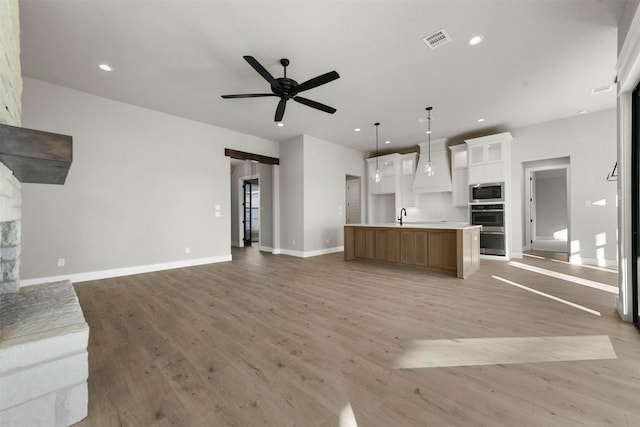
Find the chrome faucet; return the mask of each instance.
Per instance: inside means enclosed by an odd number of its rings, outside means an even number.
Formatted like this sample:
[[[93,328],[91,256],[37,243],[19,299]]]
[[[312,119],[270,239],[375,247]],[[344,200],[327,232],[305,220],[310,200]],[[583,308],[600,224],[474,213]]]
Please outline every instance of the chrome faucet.
[[[400,223],[400,226],[404,225],[403,224],[403,213],[404,211],[404,216],[408,215],[405,208],[401,208],[400,215],[398,219]]]

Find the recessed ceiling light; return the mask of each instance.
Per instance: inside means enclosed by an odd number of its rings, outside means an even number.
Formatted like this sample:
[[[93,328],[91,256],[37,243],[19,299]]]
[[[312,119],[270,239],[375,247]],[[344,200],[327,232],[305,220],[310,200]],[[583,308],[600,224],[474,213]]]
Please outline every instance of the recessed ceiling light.
[[[390,140],[387,140],[383,143],[388,144],[392,143],[391,142]]]
[[[482,118],[480,118],[476,120],[478,121],[476,122],[480,123],[485,122],[486,119]]]
[[[578,115],[582,115],[587,113],[587,110],[584,109],[577,112]]]
[[[285,125],[281,122],[280,122],[278,123],[277,124],[278,127],[282,127]]]
[[[362,130],[359,128],[355,128],[354,130],[355,132],[359,132]]]
[[[112,71],[112,67],[107,64],[99,64],[98,66],[101,70],[109,72]]]
[[[477,45],[483,41],[484,37],[481,35],[476,35],[471,38],[468,43],[470,46],[474,46]]]
[[[433,132],[429,130],[424,133],[428,134],[431,134]]]

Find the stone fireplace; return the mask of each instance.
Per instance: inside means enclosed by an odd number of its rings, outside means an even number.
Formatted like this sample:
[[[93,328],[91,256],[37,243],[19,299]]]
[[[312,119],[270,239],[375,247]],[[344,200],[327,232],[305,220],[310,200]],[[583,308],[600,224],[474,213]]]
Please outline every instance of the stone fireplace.
[[[17,219],[12,221],[0,222],[0,293],[17,292],[19,287],[19,272],[20,250],[21,226]]]
[[[21,104],[22,82],[20,62],[19,0],[0,1],[0,45],[3,49],[0,61],[0,426],[66,426],[77,422],[87,416],[88,400],[88,355],[87,350],[89,330],[73,287],[69,280],[38,286],[20,287],[21,230],[22,204],[21,190],[22,182],[63,183],[71,160],[71,138],[21,128]],[[49,178],[57,172],[56,180]]]

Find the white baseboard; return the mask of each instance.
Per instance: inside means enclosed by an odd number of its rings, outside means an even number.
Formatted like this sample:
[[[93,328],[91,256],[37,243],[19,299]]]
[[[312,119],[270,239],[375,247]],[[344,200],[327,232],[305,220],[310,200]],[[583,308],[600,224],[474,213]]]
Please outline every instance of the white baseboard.
[[[339,247],[327,248],[311,251],[297,251],[286,249],[275,249],[272,254],[280,254],[302,258],[306,258],[311,257],[323,255],[344,251],[344,246],[337,246]]]
[[[337,247],[320,249],[318,250],[304,252],[304,257],[311,257],[329,254],[344,251],[344,246],[339,246]]]
[[[274,249],[270,247],[263,246],[259,246],[259,251],[264,252],[274,253]]]
[[[218,256],[155,264],[106,270],[91,272],[27,279],[20,280],[20,287],[49,283],[64,280],[69,280],[74,283],[118,277],[146,273],[165,270],[195,266],[215,263],[231,261],[231,254]]]
[[[511,258],[523,259],[523,253],[521,252],[511,252]]]

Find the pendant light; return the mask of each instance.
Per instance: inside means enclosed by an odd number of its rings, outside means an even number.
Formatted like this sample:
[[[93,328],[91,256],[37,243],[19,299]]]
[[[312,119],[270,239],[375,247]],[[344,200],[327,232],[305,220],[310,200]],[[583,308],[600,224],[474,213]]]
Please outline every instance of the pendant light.
[[[426,110],[428,113],[427,121],[428,119],[428,128],[427,132],[428,140],[428,160],[425,166],[424,171],[429,177],[435,175],[435,167],[431,161],[431,141],[430,143],[431,135],[431,111],[434,107],[427,107]]]
[[[380,124],[379,122],[374,124],[376,128],[376,170],[374,178],[376,183],[378,183],[381,181],[382,175],[379,169],[379,163],[378,156],[379,158],[378,149],[378,128]]]

